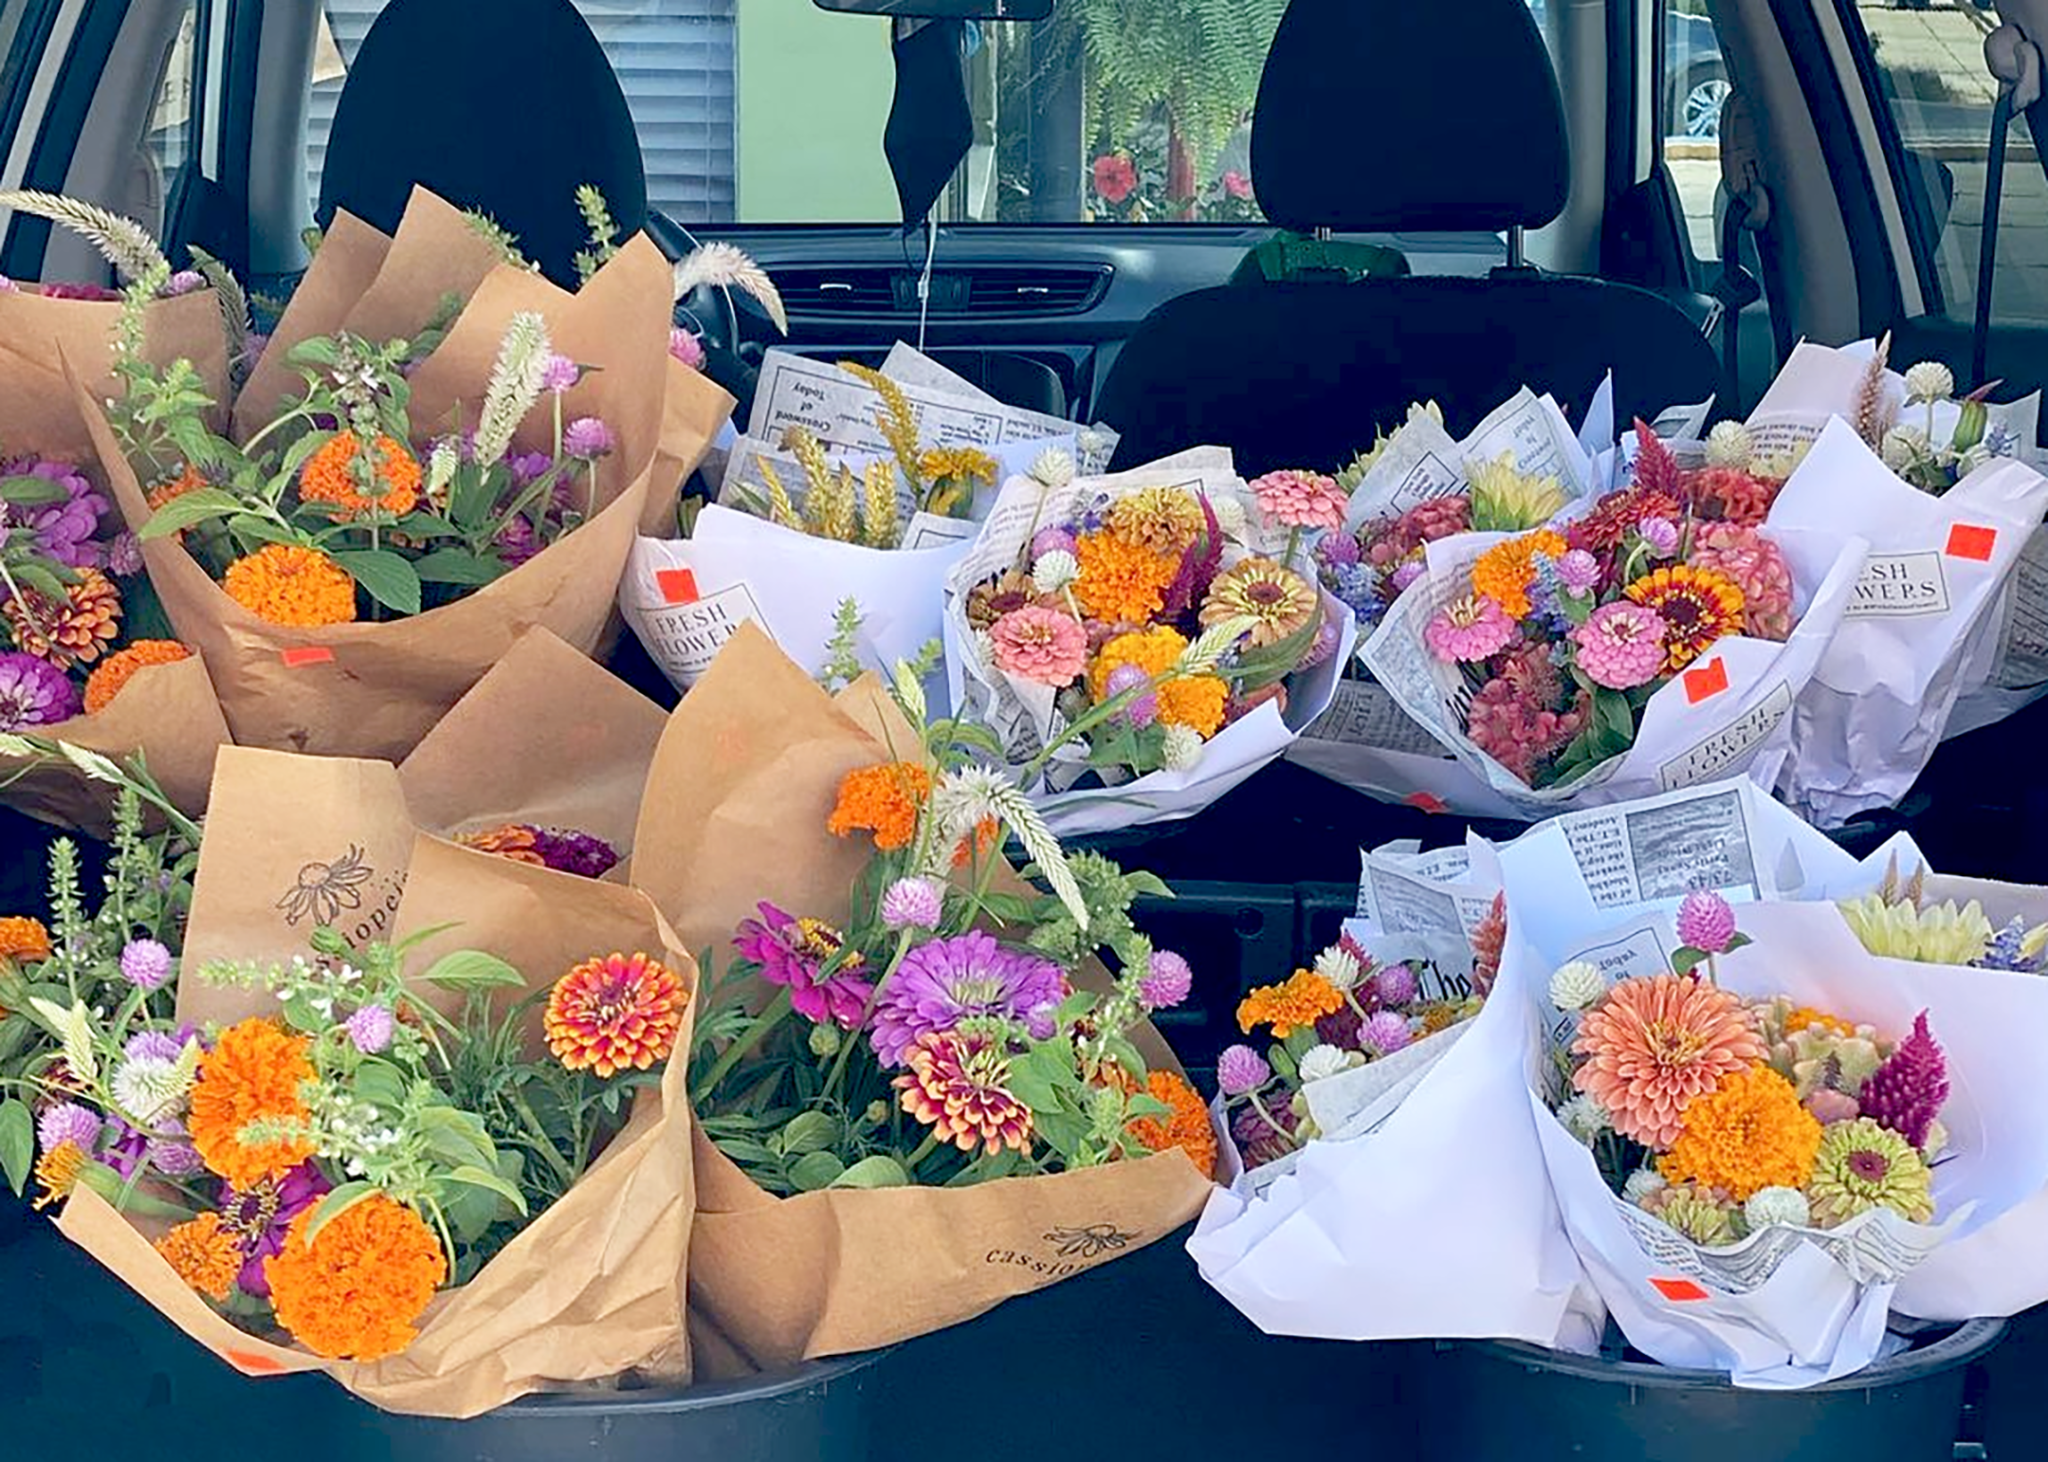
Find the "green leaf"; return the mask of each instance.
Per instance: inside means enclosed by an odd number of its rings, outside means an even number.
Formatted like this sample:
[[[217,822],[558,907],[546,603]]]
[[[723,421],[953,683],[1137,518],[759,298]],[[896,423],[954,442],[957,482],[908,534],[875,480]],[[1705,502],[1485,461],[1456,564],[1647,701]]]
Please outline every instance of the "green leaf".
[[[803,1192],[816,1191],[832,1185],[846,1170],[845,1165],[839,1157],[833,1153],[820,1151],[808,1153],[789,1169],[789,1180],[796,1189]]]
[[[1592,704],[1594,725],[1598,728],[1604,744],[1624,749],[1633,742],[1635,729],[1633,713],[1625,694],[1602,687],[1595,690]]]
[[[523,974],[501,958],[477,950],[459,950],[440,957],[420,977],[441,989],[458,990],[519,987],[527,983]]]
[[[909,1174],[897,1158],[884,1154],[876,1154],[862,1159],[844,1171],[826,1186],[834,1188],[872,1189],[907,1186],[911,1183]]]
[[[1010,893],[992,892],[982,896],[981,902],[985,910],[994,918],[1003,924],[1014,925],[1029,922],[1038,900]]]
[[[34,1121],[29,1107],[18,1099],[9,1099],[0,1105],[0,1170],[17,1196],[23,1193],[31,1175],[34,1155]]]
[[[231,534],[240,540],[276,544],[291,544],[299,541],[298,535],[274,520],[252,514],[240,513],[230,518],[226,526]]]
[[[287,358],[293,364],[309,364],[327,366],[337,365],[340,359],[338,346],[334,340],[324,337],[315,337],[300,342],[291,349]]]
[[[794,1116],[782,1131],[780,1141],[784,1153],[793,1156],[805,1155],[827,1150],[840,1136],[840,1125],[838,1120],[823,1112],[807,1111]]]
[[[379,1192],[375,1185],[361,1179],[341,1184],[330,1191],[322,1200],[309,1223],[305,1237],[309,1244],[315,1240],[326,1225],[357,1204]]]
[[[62,483],[36,475],[0,475],[0,500],[20,506],[41,506],[65,501],[70,494]]]
[[[445,1175],[448,1181],[482,1189],[496,1194],[512,1205],[522,1217],[528,1212],[524,1197],[516,1187],[498,1174],[475,1165],[465,1164],[455,1168]]]
[[[162,538],[205,521],[242,512],[245,504],[233,494],[217,488],[201,488],[174,498],[155,511],[137,535],[144,539]]]
[[[462,549],[444,548],[425,555],[414,563],[414,571],[422,582],[473,586],[491,583],[506,572],[506,565],[499,559],[477,555]]]
[[[1686,946],[1680,948],[1674,953],[1671,964],[1673,973],[1681,975],[1687,974],[1707,959],[1706,952],[1696,948]]]
[[[57,566],[32,560],[16,565],[13,571],[17,579],[25,586],[55,601],[62,602],[66,599],[68,584]]]
[[[1123,874],[1124,885],[1134,897],[1176,898],[1169,885],[1152,873],[1143,870]]]
[[[355,1097],[382,1109],[395,1110],[404,1104],[408,1082],[400,1069],[388,1061],[372,1058],[358,1063],[351,1079]]]
[[[1731,937],[1723,953],[1731,953],[1752,943],[1752,939],[1745,934],[1738,932]]]
[[[315,952],[331,958],[346,960],[353,957],[354,951],[344,937],[330,925],[320,925],[314,929],[308,940],[309,945]]]
[[[421,607],[421,582],[411,563],[398,553],[386,549],[337,551],[331,557],[377,602],[403,615],[418,614]]]

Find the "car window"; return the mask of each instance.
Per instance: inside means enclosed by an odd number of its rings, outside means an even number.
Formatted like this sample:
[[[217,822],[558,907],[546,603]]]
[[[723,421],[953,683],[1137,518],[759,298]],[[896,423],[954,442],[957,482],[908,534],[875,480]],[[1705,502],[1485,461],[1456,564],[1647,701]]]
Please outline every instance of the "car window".
[[[1856,9],[1878,89],[1898,132],[1900,184],[1915,222],[1916,246],[1931,263],[1940,294],[1940,313],[1967,319],[1975,308],[1992,111],[1997,90],[1983,59],[1984,38],[1999,22],[1992,5],[1963,0],[1858,0]],[[2010,135],[2004,176],[1992,310],[1996,320],[2048,320],[2048,181],[2025,123],[2016,123]]]
[[[971,151],[936,206],[946,221],[1018,223],[1225,223],[1261,221],[1250,164],[1250,119],[1261,72],[1286,0],[1062,0],[1044,23],[970,23],[966,85],[974,122]],[[828,13],[803,0],[575,0],[619,74],[646,156],[650,203],[683,223],[894,223],[900,210],[880,142],[895,85],[887,20]],[[347,69],[384,0],[323,0],[324,22],[312,80],[307,163],[311,193],[316,197],[328,130]],[[1545,0],[1530,0],[1540,22]]]
[[[1710,261],[1719,257],[1718,221],[1720,170],[1718,143],[1722,111],[1731,91],[1723,55],[1705,0],[1670,0],[1661,7],[1659,93],[1653,100],[1663,140],[1663,156],[1677,191],[1694,258]]]
[[[194,93],[198,55],[195,40],[198,0],[188,0],[159,75],[136,178],[131,182],[129,203],[125,211],[155,232],[162,233],[169,181],[192,159],[196,136],[194,124]]]

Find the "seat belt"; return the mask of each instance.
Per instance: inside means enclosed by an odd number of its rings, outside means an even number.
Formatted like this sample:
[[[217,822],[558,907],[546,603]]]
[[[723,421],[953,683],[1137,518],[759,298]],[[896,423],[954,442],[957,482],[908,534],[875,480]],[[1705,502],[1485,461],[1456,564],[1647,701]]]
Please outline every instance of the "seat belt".
[[[1742,92],[1734,90],[1725,99],[1720,119],[1719,152],[1722,184],[1729,197],[1719,236],[1720,272],[1710,292],[1721,304],[1723,388],[1722,401],[1729,416],[1739,419],[1745,413],[1740,384],[1739,322],[1742,310],[1763,297],[1761,284],[1742,262],[1743,236],[1767,228],[1771,219],[1771,197],[1762,179],[1761,144],[1754,118]]]
[[[2014,112],[2032,106],[2042,95],[2042,57],[2039,49],[2020,27],[2007,20],[1987,35],[1983,44],[1987,69],[2000,86],[1991,121],[1973,326],[1970,381],[1975,389],[1988,381],[1988,357],[1997,239],[2007,144]]]

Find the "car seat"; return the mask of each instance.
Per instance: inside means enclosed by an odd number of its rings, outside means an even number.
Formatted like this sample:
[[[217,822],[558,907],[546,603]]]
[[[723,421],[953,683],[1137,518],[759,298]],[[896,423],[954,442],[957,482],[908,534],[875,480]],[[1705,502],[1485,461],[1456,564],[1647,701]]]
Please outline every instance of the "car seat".
[[[624,238],[643,227],[647,205],[644,165],[634,124],[621,85],[599,43],[569,0],[392,0],[372,24],[348,72],[332,123],[315,216],[325,228],[338,206],[388,232],[395,228],[414,184],[424,185],[457,205],[488,215],[515,235],[523,253],[559,284],[574,285],[574,255],[587,245],[573,191],[585,182],[600,189]]]
[[[1117,465],[1141,462],[1198,444],[1229,445],[1247,475],[1289,465],[1334,469],[1403,417],[1411,401],[1438,401],[1454,431],[1466,430],[1525,383],[1581,412],[1609,369],[1615,374],[1617,420],[1707,398],[1717,387],[1716,355],[1700,330],[1673,303],[1628,285],[1542,273],[1519,265],[1520,231],[1555,220],[1565,201],[1571,172],[1562,103],[1543,42],[1523,0],[1292,0],[1276,33],[1257,99],[1252,137],[1253,171],[1261,203],[1272,222],[1296,232],[1506,232],[1511,264],[1482,277],[1406,277],[1226,285],[1175,298],[1145,318],[1112,365],[1094,415],[1122,432]]]

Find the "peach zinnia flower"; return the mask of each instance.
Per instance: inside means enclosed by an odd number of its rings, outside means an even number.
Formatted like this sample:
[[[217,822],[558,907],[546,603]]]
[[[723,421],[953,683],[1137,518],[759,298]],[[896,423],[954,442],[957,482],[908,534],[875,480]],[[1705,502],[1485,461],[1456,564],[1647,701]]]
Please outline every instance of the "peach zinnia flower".
[[[144,639],[136,641],[110,656],[92,672],[86,683],[83,702],[85,711],[90,714],[103,710],[142,668],[149,666],[169,664],[189,658],[191,650],[175,640]]]
[[[302,501],[332,504],[340,517],[380,510],[398,517],[410,512],[417,505],[422,473],[418,461],[402,442],[380,434],[374,448],[378,460],[373,474],[382,491],[373,497],[364,493],[354,463],[359,444],[353,431],[338,431],[307,460],[301,471],[299,489]]]
[[[264,1178],[280,1177],[314,1154],[313,1144],[301,1139],[249,1143],[243,1140],[243,1130],[254,1122],[304,1122],[309,1114],[300,1091],[316,1075],[308,1058],[309,1038],[289,1034],[267,1019],[249,1018],[223,1031],[214,1049],[202,1058],[186,1122],[191,1140],[209,1170],[239,1188],[248,1188]]]
[[[926,768],[913,762],[896,762],[856,769],[842,780],[835,806],[827,822],[827,830],[843,838],[860,829],[871,832],[878,850],[891,851],[908,846],[916,834],[917,817],[931,790],[931,778]]]
[[[985,1034],[964,1035],[956,1032],[932,1032],[921,1035],[903,1055],[908,1071],[893,1080],[903,1110],[965,1153],[980,1148],[990,1155],[1007,1148],[1027,1153],[1031,1142],[1032,1112],[1006,1088],[1010,1062],[1001,1045]]]
[[[293,627],[316,627],[352,622],[356,616],[355,582],[333,560],[316,550],[293,544],[270,544],[228,566],[222,585],[228,595],[257,618],[271,624]]]
[[[1574,1075],[1574,1088],[1597,1099],[1612,1116],[1617,1132],[1653,1148],[1667,1148],[1681,1132],[1683,1110],[1692,1099],[1715,1091],[1725,1077],[1766,1058],[1752,1015],[1738,998],[1720,987],[1687,977],[1666,973],[1621,981],[1585,1016],[1572,1050],[1584,1060]]]
[[[1315,620],[1319,610],[1318,594],[1303,577],[1271,560],[1254,557],[1245,559],[1213,580],[1200,610],[1199,621],[1205,629],[1244,616],[1254,621],[1247,638],[1250,648],[1271,646],[1307,629]]]
[[[603,1080],[627,1069],[647,1070],[672,1054],[689,996],[677,974],[640,951],[629,958],[616,952],[583,961],[560,978],[550,992],[543,1027],[551,1051],[568,1071],[592,1070]]]
[[[94,662],[117,636],[123,606],[116,586],[96,569],[78,569],[76,581],[68,586],[61,601],[24,586],[18,595],[9,594],[1,607],[18,649],[63,670]]]
[[[1087,636],[1080,623],[1067,613],[1041,606],[1027,606],[1003,615],[990,629],[996,665],[1004,672],[1030,682],[1051,687],[1065,686],[1081,674],[1087,662]]]
[[[323,1357],[370,1361],[402,1351],[418,1334],[414,1325],[447,1275],[446,1259],[435,1236],[419,1216],[382,1193],[374,1193],[335,1216],[310,1243],[306,1236],[317,1208],[309,1207],[293,1220],[280,1251],[263,1262],[278,1322],[299,1342]]]

